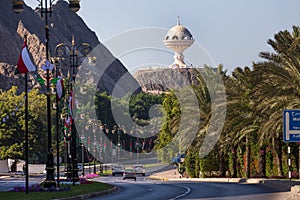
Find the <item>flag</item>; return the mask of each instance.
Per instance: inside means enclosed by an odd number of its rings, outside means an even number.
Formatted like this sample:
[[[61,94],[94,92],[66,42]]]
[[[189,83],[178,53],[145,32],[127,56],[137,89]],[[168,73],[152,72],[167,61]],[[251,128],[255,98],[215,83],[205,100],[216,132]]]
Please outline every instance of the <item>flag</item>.
[[[150,151],[153,147],[152,144],[153,146],[153,142],[152,137],[149,142],[149,149]]]
[[[69,102],[69,113],[72,119],[73,117],[73,103],[74,105],[73,100],[73,94],[72,93],[74,92],[70,91]]]
[[[104,140],[104,145],[103,143],[104,152],[106,149],[106,140]]]
[[[132,139],[130,139],[130,156],[132,156]]]
[[[145,148],[145,140],[144,138],[142,145],[142,150],[146,149]]]
[[[75,109],[76,107],[78,112],[79,110],[78,111],[79,107],[79,103],[75,97],[73,93],[73,91],[70,91],[69,101],[69,105],[67,106],[69,106],[68,110],[71,118],[72,118],[72,120],[75,118],[76,114],[76,112],[73,112],[77,110]]]
[[[24,43],[22,49],[22,51],[19,57],[17,65],[17,69],[16,73],[25,73],[33,71],[37,70],[36,69],[35,65],[32,62],[30,58],[29,53],[27,49],[27,42],[25,38]]]
[[[65,135],[67,135],[66,132],[71,132],[72,118],[70,116],[65,120],[64,125]]]
[[[69,130],[71,126],[70,127],[71,122],[71,118],[69,117],[65,120],[64,124],[64,128],[68,130]]]
[[[64,86],[62,77],[60,73],[60,71],[56,72],[58,73],[58,79],[56,83],[56,96],[58,101],[60,101],[64,93]]]

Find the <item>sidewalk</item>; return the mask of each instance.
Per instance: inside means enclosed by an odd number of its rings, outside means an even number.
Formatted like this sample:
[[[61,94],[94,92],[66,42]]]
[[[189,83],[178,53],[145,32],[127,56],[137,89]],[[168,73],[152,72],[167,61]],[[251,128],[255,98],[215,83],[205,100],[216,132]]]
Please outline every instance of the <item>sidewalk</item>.
[[[25,176],[23,172],[8,172],[6,173],[0,173],[0,180],[11,178],[25,178]],[[31,173],[30,172],[29,177],[44,177],[45,175],[46,174],[38,173]]]
[[[150,176],[149,177],[149,178],[156,179],[160,180],[167,181],[171,179],[179,179],[179,173],[177,169],[173,169],[169,170],[161,172],[155,173]]]
[[[149,178],[162,180],[165,181],[189,181],[210,182],[231,182],[238,183],[259,184],[270,184],[274,185],[279,184],[287,186],[300,185],[300,180],[293,180],[291,181],[287,180],[273,179],[253,178],[248,178],[250,179],[244,178],[180,178],[177,169],[172,169],[170,170],[169,170],[152,174]]]

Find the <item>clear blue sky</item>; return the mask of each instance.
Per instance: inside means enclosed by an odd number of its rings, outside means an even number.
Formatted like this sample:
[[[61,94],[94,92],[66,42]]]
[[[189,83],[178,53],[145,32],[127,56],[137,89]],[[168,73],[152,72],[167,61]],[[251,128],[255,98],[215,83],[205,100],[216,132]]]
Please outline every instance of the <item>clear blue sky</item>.
[[[273,37],[278,31],[287,29],[290,30],[293,25],[298,25],[300,21],[300,0],[228,0],[224,1],[220,0],[146,0],[81,0],[81,8],[78,13],[92,30],[95,31],[101,43],[102,42],[113,36],[122,32],[138,28],[149,27],[170,28],[176,24],[178,14],[181,20],[181,24],[187,27],[191,32],[195,39],[209,54],[216,64],[223,64],[225,68],[231,71],[236,67],[251,66],[252,61],[259,61],[258,53],[262,51],[272,51],[267,44],[267,40]],[[25,0],[26,3],[34,8],[38,5],[37,0]],[[142,58],[133,58],[138,60]]]

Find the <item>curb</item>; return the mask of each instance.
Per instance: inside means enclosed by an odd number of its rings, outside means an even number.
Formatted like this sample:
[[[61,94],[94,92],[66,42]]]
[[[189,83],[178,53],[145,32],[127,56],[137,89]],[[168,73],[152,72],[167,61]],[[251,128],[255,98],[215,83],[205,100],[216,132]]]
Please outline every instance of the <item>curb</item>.
[[[156,176],[149,176],[150,179],[154,179],[159,180],[166,181],[173,180],[171,179],[162,177]]]
[[[91,193],[80,195],[70,197],[55,199],[53,200],[80,200],[96,197],[103,196],[109,194],[110,194],[117,191],[118,189],[115,185],[113,188],[108,190],[97,192]]]
[[[246,179],[248,178],[168,178],[154,175],[150,175],[149,178],[158,180],[167,181],[184,181],[203,182],[214,182],[233,183],[237,183],[256,184],[274,185],[287,186],[300,185],[300,181],[298,180],[291,180],[293,181],[288,180],[268,179],[252,178]]]
[[[221,182],[225,183],[229,182],[232,183],[243,183],[247,182],[247,180],[242,178],[171,178],[168,180],[173,181],[187,181],[204,182]]]

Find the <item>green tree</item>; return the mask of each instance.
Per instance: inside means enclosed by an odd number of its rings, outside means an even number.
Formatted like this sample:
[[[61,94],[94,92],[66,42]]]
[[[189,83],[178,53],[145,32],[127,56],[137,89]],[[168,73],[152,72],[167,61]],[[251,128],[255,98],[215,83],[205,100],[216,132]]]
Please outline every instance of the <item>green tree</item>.
[[[156,141],[155,142],[155,148],[158,154],[158,158],[162,161],[166,163],[170,163],[172,159],[178,152],[179,151],[176,145],[177,144],[172,144],[172,141],[179,128],[180,114],[180,109],[178,100],[175,95],[173,90],[169,92],[171,93],[167,93],[164,98],[162,104],[164,110],[165,116],[165,121]]]
[[[7,91],[0,91],[0,99],[1,109],[0,114],[1,118],[0,139],[0,155],[1,159],[5,159],[10,158],[18,160],[19,159],[24,159],[25,131],[25,115],[24,92],[20,95],[17,94],[17,87],[13,87]],[[45,138],[47,138],[45,129],[46,125],[46,117],[44,111],[46,105],[45,102],[45,96],[40,94],[38,90],[34,89],[28,93],[29,107],[28,105],[29,117],[28,123],[29,127],[29,157],[32,163],[34,157],[40,161],[45,160],[46,156],[46,148],[45,150],[46,143]]]

